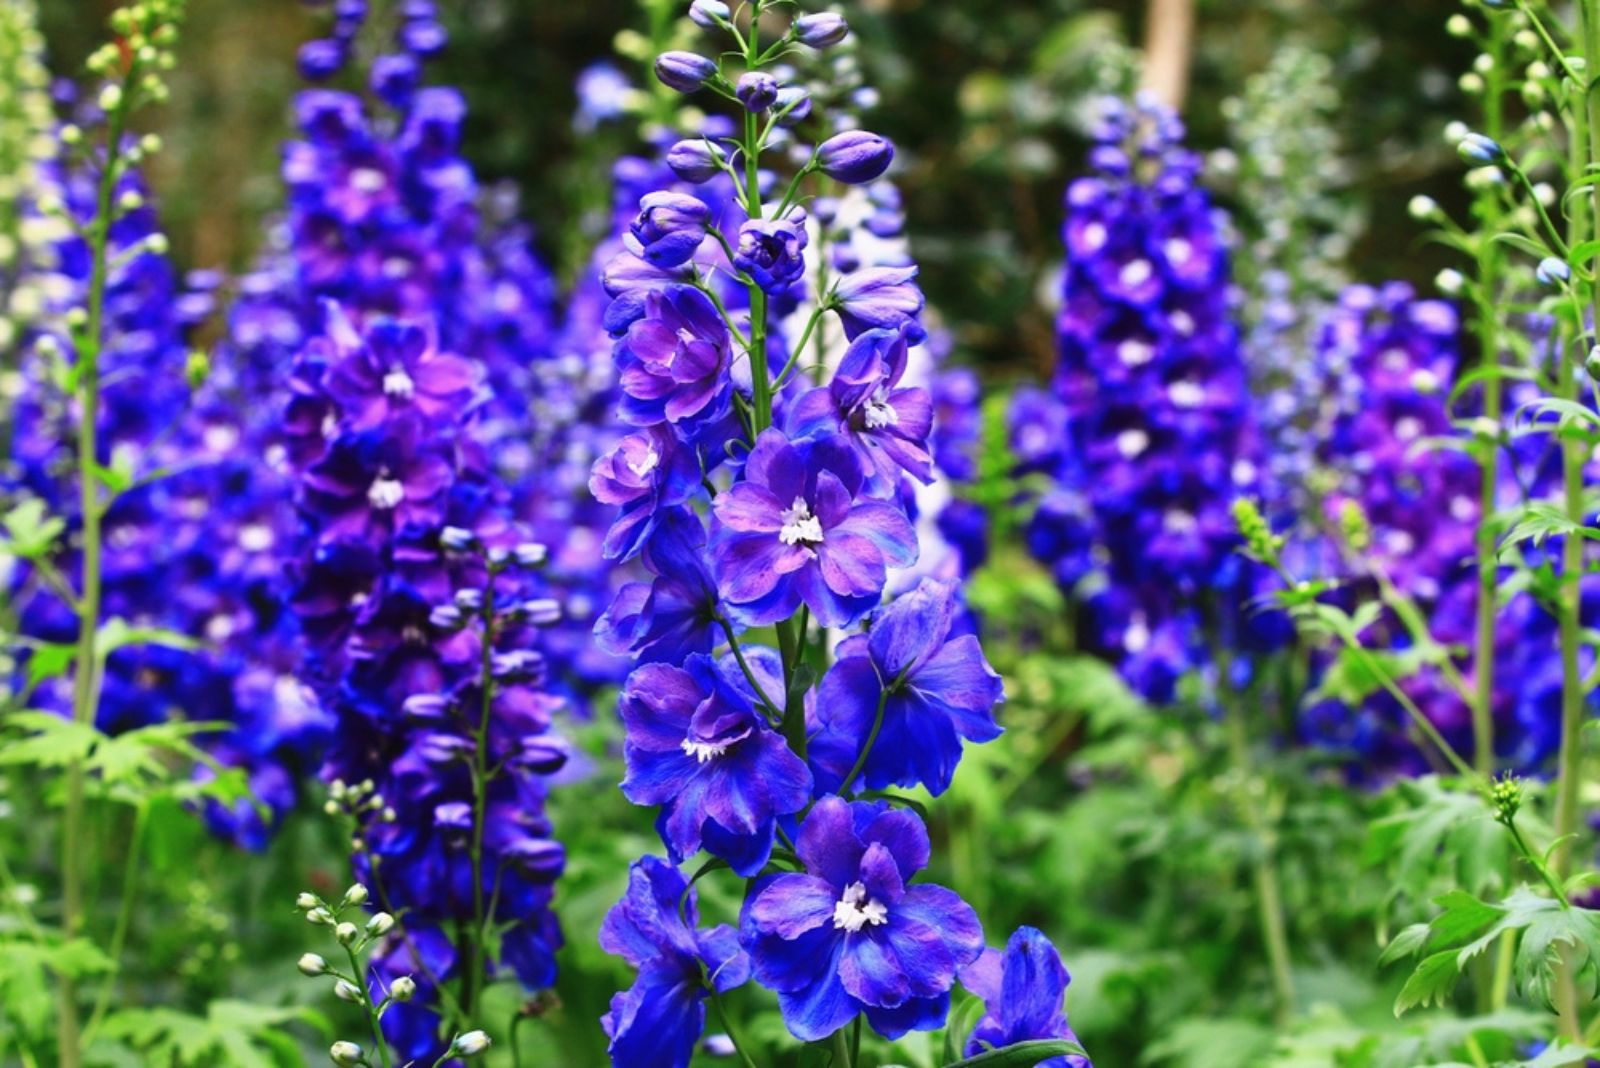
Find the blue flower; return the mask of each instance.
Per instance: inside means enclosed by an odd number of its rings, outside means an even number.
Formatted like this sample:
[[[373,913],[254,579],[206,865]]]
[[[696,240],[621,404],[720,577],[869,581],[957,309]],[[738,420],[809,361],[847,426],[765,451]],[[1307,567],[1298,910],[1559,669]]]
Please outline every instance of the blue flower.
[[[914,281],[918,269],[914,266],[865,268],[849,273],[833,289],[833,304],[840,316],[847,334],[852,339],[870,329],[898,329],[915,322],[925,306],[925,298]]]
[[[908,344],[906,330],[872,330],[857,337],[847,350],[829,385],[806,393],[790,410],[786,420],[790,434],[796,438],[842,433],[856,449],[866,467],[892,486],[902,470],[927,484],[933,481],[932,459],[927,445],[933,422],[933,400],[927,388],[900,385],[907,368]]]
[[[756,981],[777,992],[784,1021],[795,1036],[808,1042],[826,1038],[862,1012],[875,1031],[893,1040],[912,1030],[933,1030],[944,1024],[957,971],[973,963],[982,952],[982,932],[975,912],[952,891],[936,885],[906,885],[929,862],[930,844],[924,824],[911,812],[890,810],[886,805],[829,798],[818,801],[798,830],[797,853],[806,870],[772,877],[747,902],[741,918],[741,939],[750,953]]]
[[[712,501],[719,530],[713,542],[714,569],[721,594],[741,620],[755,626],[790,618],[804,602],[823,626],[844,626],[862,617],[881,598],[889,567],[907,567],[917,559],[917,535],[904,514],[893,504],[865,496],[866,473],[854,449],[840,436],[792,443],[778,430],[763,431],[745,463],[744,478]]]
[[[699,485],[699,466],[693,451],[680,444],[665,426],[652,426],[623,438],[612,451],[596,459],[589,481],[590,490],[599,502],[622,507],[605,539],[604,550],[606,557],[628,559],[639,552],[664,509],[683,503]]]
[[[616,353],[625,400],[622,412],[629,422],[642,426],[715,416],[729,389],[728,371],[731,360],[731,338],[719,313],[706,294],[690,286],[669,285],[645,295],[643,317],[630,326]]]
[[[873,789],[921,785],[936,796],[948,788],[962,754],[962,740],[978,743],[991,741],[1002,733],[992,716],[993,707],[1003,699],[1003,682],[988,664],[975,636],[950,636],[958,608],[949,584],[926,580],[914,590],[899,597],[875,617],[869,633],[848,638],[838,646],[835,663],[821,683],[808,742],[808,754],[820,792],[838,792],[862,752],[868,753],[862,774],[850,785]]]
[[[1003,953],[987,948],[979,959],[960,973],[961,985],[984,1000],[985,1012],[966,1043],[965,1054],[970,1056],[1032,1040],[1061,1039],[1079,1041],[1067,1022],[1063,1001],[1070,977],[1053,945],[1039,930],[1024,925],[1012,934]],[[1086,1056],[1055,1057],[1040,1063],[1040,1068],[1091,1068]]]
[[[767,293],[778,293],[787,289],[803,277],[806,265],[804,253],[809,240],[802,215],[785,219],[751,219],[740,228],[733,266],[752,278]]]
[[[774,652],[760,648],[746,648],[746,659],[765,699],[758,695],[731,654],[716,662],[704,654],[689,657],[682,668],[660,663],[641,665],[629,677],[618,707],[626,729],[624,794],[635,804],[662,807],[659,829],[675,861],[689,857],[704,846],[744,876],[755,876],[769,858],[777,818],[799,812],[811,795],[811,777],[803,762],[789,750],[783,737],[767,725],[765,708],[783,703],[782,669]]]
[[[667,191],[651,192],[641,199],[639,215],[630,229],[631,235],[640,245],[639,253],[646,262],[661,268],[676,268],[687,262],[705,239],[711,211],[704,201],[690,195]]]
[[[616,995],[601,1022],[610,1041],[609,1053],[616,1068],[687,1068],[705,1024],[705,1001],[711,989],[724,993],[747,982],[751,967],[733,929],[725,925],[699,931],[696,895],[675,867],[657,858],[647,856],[631,866],[625,897],[607,913],[600,932],[601,947],[639,969],[632,988]]]
[[[596,639],[616,656],[633,655],[645,662],[683,663],[692,653],[709,654],[721,638],[717,589],[706,563],[706,535],[700,519],[685,507],[665,509],[655,517],[654,528],[643,548],[642,559],[654,576],[653,581],[624,584],[597,627]]]

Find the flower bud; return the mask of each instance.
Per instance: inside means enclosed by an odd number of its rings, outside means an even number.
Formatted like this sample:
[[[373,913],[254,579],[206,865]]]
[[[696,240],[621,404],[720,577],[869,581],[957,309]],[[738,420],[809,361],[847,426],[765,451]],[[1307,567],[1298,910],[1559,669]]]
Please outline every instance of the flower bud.
[[[460,609],[452,604],[435,606],[430,612],[429,620],[431,625],[442,630],[458,630],[465,626],[466,620]]]
[[[695,196],[667,191],[655,191],[645,195],[640,201],[640,212],[630,227],[631,236],[638,241],[642,258],[653,266],[665,269],[679,267],[691,258],[705,238],[710,221],[710,207]]]
[[[519,566],[526,568],[535,568],[543,566],[548,560],[549,551],[547,546],[541,543],[532,542],[518,544],[514,550],[515,557]]]
[[[518,609],[528,622],[536,626],[550,626],[560,621],[563,614],[561,603],[554,598],[538,598],[522,602]]]
[[[728,21],[732,15],[728,5],[720,0],[694,0],[689,11],[689,17],[696,24],[704,28],[711,29],[717,28]]]
[[[308,892],[302,892],[296,897],[295,907],[303,912],[318,908],[320,903],[318,898],[314,895]]]
[[[778,91],[775,107],[778,113],[778,125],[785,128],[793,128],[806,120],[812,114],[813,106],[811,98],[805,90],[797,87],[786,87]]]
[[[302,955],[297,962],[297,968],[303,974],[309,977],[317,977],[326,973],[328,969],[327,961],[318,954],[308,952]]]
[[[343,896],[343,903],[347,906],[358,906],[365,903],[370,895],[364,885],[358,883],[349,887]]]
[[[721,148],[705,140],[685,140],[675,143],[668,151],[666,157],[667,164],[677,177],[692,184],[700,184],[708,181],[720,171],[719,161],[727,158]]]
[[[817,159],[820,169],[830,177],[847,184],[865,184],[883,175],[894,158],[894,148],[891,142],[879,135],[867,131],[853,130],[838,134],[823,143],[818,150]]]
[[[387,934],[395,925],[394,917],[386,912],[378,912],[369,919],[366,925],[367,932],[373,936],[381,936]]]
[[[335,996],[343,1001],[354,1004],[360,1004],[364,999],[361,990],[347,980],[341,979],[336,982],[334,989]]]
[[[1591,348],[1585,362],[1585,369],[1590,378],[1600,382],[1600,344]]]
[[[1504,823],[1508,823],[1513,820],[1520,808],[1523,797],[1522,783],[1514,774],[1506,773],[1504,777],[1494,782],[1490,791],[1490,798],[1496,810],[1496,819]]]
[[[440,533],[440,546],[450,552],[468,552],[477,545],[477,538],[473,532],[463,528],[452,526],[447,526]]]
[[[390,989],[390,998],[398,1002],[409,1002],[416,994],[416,984],[410,976],[401,976],[392,983]]]
[[[1556,289],[1571,279],[1571,269],[1565,261],[1552,257],[1546,257],[1540,261],[1536,269],[1536,278],[1543,285]]]
[[[1446,23],[1446,32],[1451,36],[1461,38],[1470,36],[1472,29],[1471,20],[1459,12],[1450,16]]]
[[[779,86],[772,74],[756,71],[743,74],[736,84],[735,95],[746,110],[754,114],[762,113],[772,106],[778,98]]]
[[[717,74],[718,66],[714,61],[698,54],[684,51],[673,51],[662,54],[656,61],[655,72],[661,83],[681,93],[689,94],[699,90]]]
[[[1497,142],[1479,133],[1470,133],[1461,139],[1457,146],[1457,152],[1464,162],[1471,164],[1498,164],[1505,159],[1504,150]]]
[[[825,49],[843,41],[849,32],[848,24],[842,15],[835,12],[822,12],[802,16],[794,21],[793,30],[796,40],[815,49]]]
[[[342,922],[335,927],[335,938],[342,944],[347,946],[355,942],[361,932],[354,923]]]
[[[346,1068],[354,1068],[368,1064],[364,1052],[360,1046],[355,1043],[346,1041],[341,1041],[333,1044],[330,1048],[330,1056],[334,1064]]]
[[[306,914],[307,921],[315,925],[328,925],[334,922],[332,914],[325,908],[320,906],[311,909]]]
[[[1408,205],[1408,211],[1411,217],[1418,221],[1429,221],[1436,217],[1440,209],[1438,203],[1431,197],[1424,195],[1418,195],[1411,198]]]
[[[487,1049],[491,1043],[489,1038],[482,1030],[475,1030],[460,1035],[452,1042],[451,1051],[458,1056],[469,1057],[477,1055]]]
[[[476,589],[462,589],[456,591],[453,597],[454,605],[464,612],[476,613],[482,609],[484,602],[483,591]]]

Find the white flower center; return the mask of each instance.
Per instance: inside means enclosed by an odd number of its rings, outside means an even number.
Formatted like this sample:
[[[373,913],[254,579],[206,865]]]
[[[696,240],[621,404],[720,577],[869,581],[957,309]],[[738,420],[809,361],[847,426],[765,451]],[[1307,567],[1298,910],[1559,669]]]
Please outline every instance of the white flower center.
[[[840,900],[836,903],[833,916],[833,926],[851,933],[858,932],[868,925],[876,926],[886,924],[888,914],[886,906],[876,900],[869,899],[866,887],[858,880],[846,888]]]
[[[1179,238],[1173,238],[1164,243],[1164,251],[1170,263],[1187,263],[1193,251],[1192,245],[1187,239]]]
[[[1174,405],[1180,408],[1195,408],[1203,404],[1205,399],[1205,390],[1199,385],[1191,381],[1183,380],[1170,385],[1168,391],[1170,399]]]
[[[386,374],[383,380],[383,388],[386,395],[402,399],[410,399],[414,393],[414,382],[404,369],[397,367]]]
[[[1129,338],[1118,344],[1117,353],[1119,360],[1129,367],[1141,366],[1149,362],[1153,358],[1155,350],[1152,344],[1136,338]]]
[[[866,403],[864,410],[864,421],[867,429],[879,429],[885,427],[898,425],[898,415],[894,408],[881,399],[874,399]]]
[[[1104,245],[1107,239],[1107,229],[1102,223],[1095,221],[1085,226],[1082,232],[1082,241],[1086,251],[1096,251]]]
[[[404,484],[392,478],[380,477],[373,482],[368,491],[368,500],[372,507],[381,510],[393,510],[405,499]]]
[[[625,465],[631,470],[636,477],[643,478],[658,466],[660,459],[660,454],[652,445],[645,456],[637,461],[628,460]]]
[[[1116,443],[1118,450],[1124,458],[1131,459],[1141,454],[1149,446],[1149,436],[1145,431],[1136,428],[1123,431],[1116,437]]]
[[[1402,441],[1409,441],[1418,437],[1423,429],[1421,421],[1415,417],[1407,416],[1397,421],[1395,425],[1396,436]]]
[[[1170,313],[1168,319],[1170,325],[1177,334],[1185,337],[1189,336],[1194,332],[1196,325],[1194,318],[1187,312],[1180,309]]]
[[[728,746],[713,743],[699,742],[686,738],[681,744],[681,748],[685,754],[692,757],[700,764],[704,764],[724,754]]]
[[[797,497],[789,508],[781,513],[782,526],[779,533],[780,540],[787,545],[805,544],[810,545],[820,544],[824,539],[819,519],[812,514],[809,507],[803,498]]]
[[[383,190],[387,185],[387,178],[382,171],[371,168],[357,168],[350,173],[350,181],[352,188],[358,192],[370,194]]]
[[[1133,287],[1140,286],[1149,280],[1153,274],[1153,267],[1148,260],[1141,258],[1127,262],[1120,270],[1120,281],[1124,286]]]

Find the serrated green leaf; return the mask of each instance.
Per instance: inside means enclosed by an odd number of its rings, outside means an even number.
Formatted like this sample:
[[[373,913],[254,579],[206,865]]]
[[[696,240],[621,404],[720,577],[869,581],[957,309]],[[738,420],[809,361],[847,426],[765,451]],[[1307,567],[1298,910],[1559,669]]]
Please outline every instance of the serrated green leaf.
[[[0,523],[4,527],[6,538],[0,548],[22,559],[37,559],[49,553],[54,543],[65,528],[65,521],[48,515],[44,502],[34,497],[21,502],[6,513]]]
[[[119,617],[112,617],[104,622],[99,629],[97,637],[97,647],[101,657],[106,657],[117,650],[134,645],[156,645],[180,650],[189,651],[199,648],[199,643],[190,636],[164,628],[132,625]]]
[[[1406,927],[1395,936],[1383,950],[1378,961],[1380,966],[1411,956],[1422,950],[1428,940],[1431,930],[1430,925],[1426,923],[1418,923]]]
[[[1459,978],[1456,950],[1445,950],[1426,957],[1407,980],[1396,999],[1393,1012],[1397,1019],[1412,1008],[1436,1003],[1443,1004],[1453,990]]]

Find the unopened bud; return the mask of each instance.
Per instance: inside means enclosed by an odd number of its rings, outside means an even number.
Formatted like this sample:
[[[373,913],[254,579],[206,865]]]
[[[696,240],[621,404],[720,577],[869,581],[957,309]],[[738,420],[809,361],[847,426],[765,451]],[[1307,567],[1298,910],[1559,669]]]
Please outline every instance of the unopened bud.
[[[364,1052],[360,1046],[355,1043],[346,1041],[341,1041],[333,1044],[330,1048],[330,1056],[334,1064],[346,1068],[358,1068],[367,1064]]]
[[[416,985],[413,979],[408,976],[398,977],[390,986],[390,997],[396,1002],[409,1002],[416,994]]]
[[[365,903],[370,895],[364,885],[358,883],[349,887],[343,896],[343,903],[347,906],[358,906]]]
[[[296,899],[296,908],[302,911],[308,911],[319,907],[319,899],[314,895],[308,892],[301,892]]]
[[[378,912],[369,919],[366,925],[366,929],[369,934],[375,936],[381,936],[387,934],[395,925],[394,917],[386,912]]]
[[[325,974],[328,969],[327,961],[318,954],[308,952],[302,955],[297,963],[298,970],[303,974],[309,977],[316,977]]]
[[[486,1050],[491,1044],[489,1037],[482,1030],[476,1030],[459,1035],[452,1044],[452,1052],[459,1056],[468,1057],[474,1056]]]
[[[335,937],[342,945],[350,945],[359,937],[360,931],[355,924],[348,922],[340,922],[335,929]]]
[[[361,990],[345,979],[341,979],[336,982],[334,989],[335,996],[344,1001],[355,1004],[359,1004],[364,1000]]]

